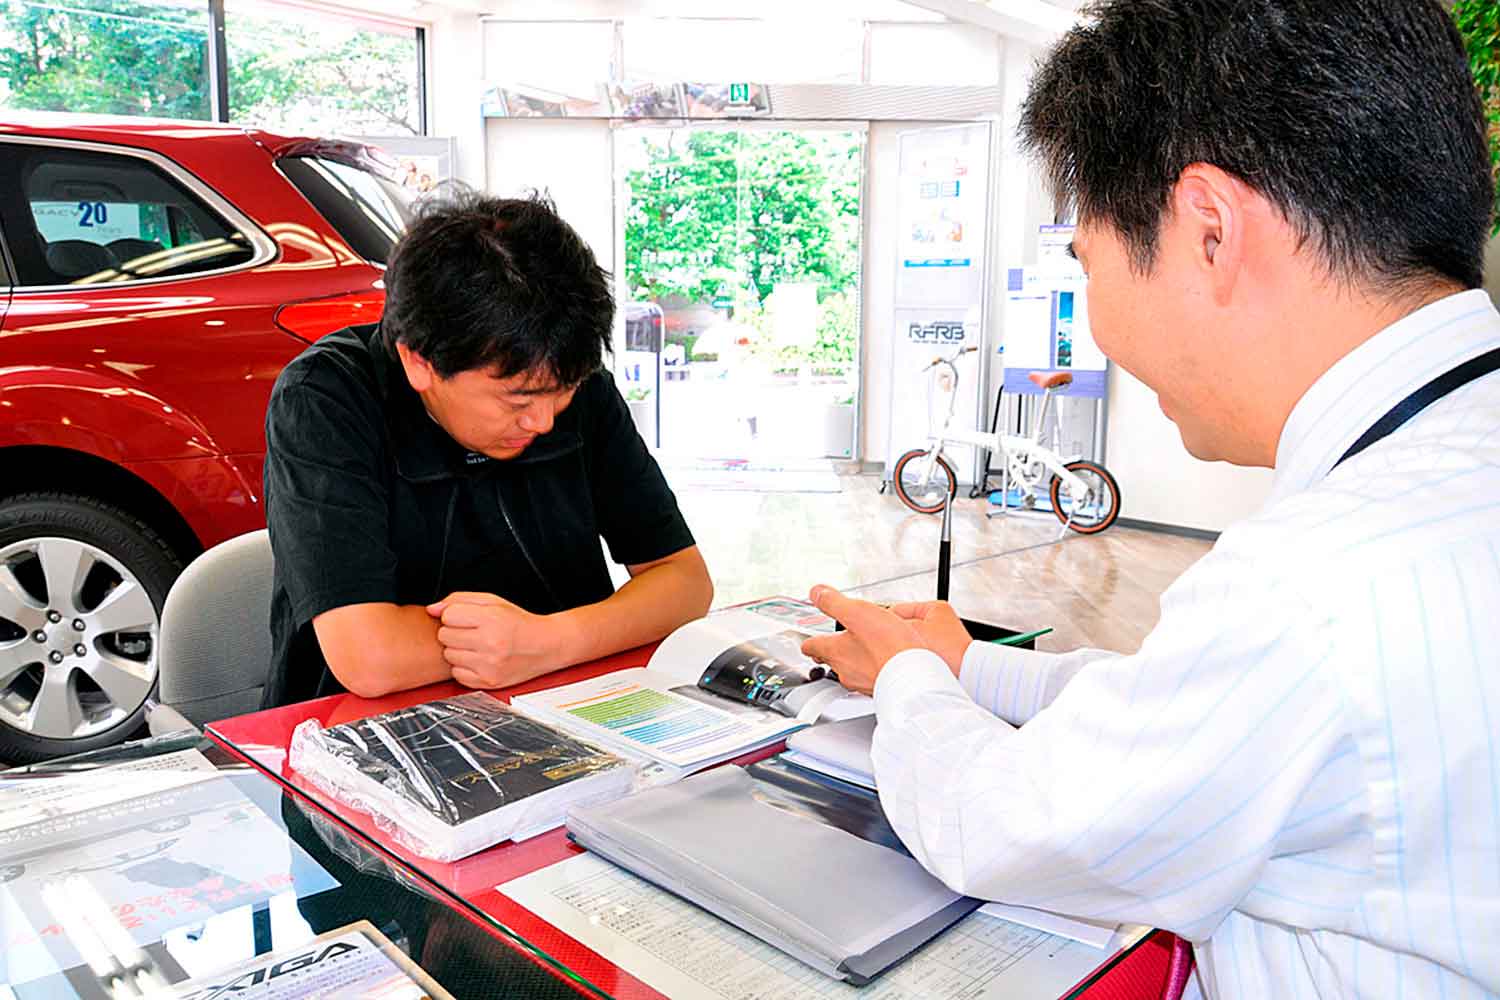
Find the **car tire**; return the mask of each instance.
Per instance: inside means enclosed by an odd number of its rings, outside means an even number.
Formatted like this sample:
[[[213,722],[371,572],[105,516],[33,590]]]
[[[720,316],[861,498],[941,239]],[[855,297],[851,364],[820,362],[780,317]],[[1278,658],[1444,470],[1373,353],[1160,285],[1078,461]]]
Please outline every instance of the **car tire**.
[[[72,493],[39,492],[16,495],[0,502],[0,763],[27,763],[104,747],[128,738],[142,723],[147,698],[155,693],[160,615],[168,590],[182,568],[182,561],[157,532],[133,515],[108,503]]]

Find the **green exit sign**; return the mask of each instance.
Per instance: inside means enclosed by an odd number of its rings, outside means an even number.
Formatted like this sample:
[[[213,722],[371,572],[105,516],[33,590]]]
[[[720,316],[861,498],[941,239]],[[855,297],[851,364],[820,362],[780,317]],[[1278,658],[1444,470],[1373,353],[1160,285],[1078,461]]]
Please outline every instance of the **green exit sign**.
[[[732,83],[729,87],[729,99],[731,103],[742,104],[746,104],[750,103],[750,85],[747,83]]]

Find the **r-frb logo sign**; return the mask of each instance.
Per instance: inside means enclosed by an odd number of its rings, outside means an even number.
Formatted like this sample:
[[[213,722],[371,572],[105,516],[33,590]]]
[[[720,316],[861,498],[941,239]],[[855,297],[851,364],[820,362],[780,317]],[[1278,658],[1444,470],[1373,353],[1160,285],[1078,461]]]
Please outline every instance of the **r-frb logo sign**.
[[[960,344],[964,339],[964,324],[959,320],[949,322],[934,322],[925,324],[917,322],[910,323],[908,327],[908,338],[912,343],[945,345]]]

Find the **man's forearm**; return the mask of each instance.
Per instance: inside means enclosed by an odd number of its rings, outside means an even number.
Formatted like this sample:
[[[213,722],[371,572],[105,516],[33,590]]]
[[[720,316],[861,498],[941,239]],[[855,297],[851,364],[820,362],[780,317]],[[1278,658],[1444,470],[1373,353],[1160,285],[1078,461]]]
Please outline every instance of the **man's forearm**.
[[[439,624],[421,605],[367,604],[336,609],[314,619],[314,627],[325,658],[334,675],[350,692],[363,697],[374,697],[450,679],[452,673],[437,635]]]
[[[606,600],[553,615],[559,639],[560,667],[585,662],[661,639],[675,628],[707,613],[712,599],[713,587],[703,563],[694,551],[694,558],[662,563],[640,572]]]

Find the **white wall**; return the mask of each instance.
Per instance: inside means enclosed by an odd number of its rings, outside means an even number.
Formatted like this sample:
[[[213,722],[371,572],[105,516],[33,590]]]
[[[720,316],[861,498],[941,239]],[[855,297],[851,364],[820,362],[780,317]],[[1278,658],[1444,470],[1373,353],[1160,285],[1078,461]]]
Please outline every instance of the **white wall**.
[[[429,132],[432,136],[456,138],[455,179],[481,190],[486,186],[484,122],[480,114],[480,99],[483,77],[483,48],[480,15],[473,13],[447,9],[435,11],[427,33],[428,53]]]
[[[533,118],[529,119],[489,119],[485,122],[487,187],[491,192],[505,196],[521,195],[535,188],[550,194],[560,214],[589,245],[602,267],[613,272],[615,263],[612,151],[610,123],[601,120]]]
[[[1106,465],[1119,483],[1122,500],[1121,517],[1202,530],[1219,531],[1260,508],[1269,493],[1272,477],[1271,470],[1236,467],[1223,462],[1209,463],[1193,458],[1183,446],[1178,431],[1159,409],[1156,394],[1128,373],[1112,365],[1109,380]]]

